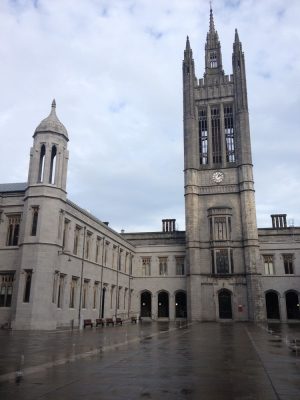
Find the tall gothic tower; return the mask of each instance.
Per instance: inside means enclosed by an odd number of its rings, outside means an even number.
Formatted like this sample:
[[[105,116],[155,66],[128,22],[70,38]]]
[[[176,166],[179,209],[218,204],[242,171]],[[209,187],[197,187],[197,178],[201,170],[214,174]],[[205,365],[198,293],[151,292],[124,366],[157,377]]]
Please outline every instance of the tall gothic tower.
[[[194,320],[214,320],[223,319],[246,320],[258,320],[262,318],[262,301],[260,285],[261,262],[260,260],[256,216],[247,96],[245,64],[241,43],[236,30],[232,57],[233,75],[225,75],[223,70],[221,48],[218,34],[215,28],[212,9],[210,11],[210,19],[205,48],[205,71],[203,79],[196,78],[192,51],[188,37],[184,54],[183,68],[184,136],[184,161],[187,262],[189,302],[189,317]]]

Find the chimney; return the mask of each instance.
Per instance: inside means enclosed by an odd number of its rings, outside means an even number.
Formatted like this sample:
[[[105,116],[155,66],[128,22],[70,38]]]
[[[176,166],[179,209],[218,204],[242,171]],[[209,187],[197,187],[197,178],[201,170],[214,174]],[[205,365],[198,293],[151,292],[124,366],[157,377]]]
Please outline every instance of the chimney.
[[[176,225],[176,219],[163,219],[162,222],[162,231],[165,232],[175,232],[176,230],[175,223]]]
[[[275,215],[271,215],[272,223],[272,228],[276,229],[280,229],[287,228],[287,219],[286,221],[287,214],[273,214]]]

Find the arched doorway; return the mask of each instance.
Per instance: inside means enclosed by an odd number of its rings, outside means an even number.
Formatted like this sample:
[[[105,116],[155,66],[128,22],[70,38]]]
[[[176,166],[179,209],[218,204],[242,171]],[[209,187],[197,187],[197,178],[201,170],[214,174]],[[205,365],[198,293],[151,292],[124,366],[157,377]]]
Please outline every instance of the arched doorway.
[[[220,291],[218,295],[219,307],[219,318],[222,319],[232,319],[232,311],[231,296],[231,292],[228,290],[224,289]]]
[[[280,319],[279,303],[278,298],[278,294],[274,291],[270,291],[265,294],[266,305],[267,315],[267,319]]]
[[[187,308],[186,293],[182,291],[180,291],[176,293],[175,298],[175,317],[178,318],[186,318],[187,316]]]
[[[142,317],[151,317],[152,313],[152,296],[151,292],[147,291],[145,291],[141,293],[140,315]]]
[[[287,319],[300,319],[299,301],[298,294],[294,291],[290,291],[285,294],[286,301]]]
[[[105,302],[105,299],[106,289],[107,288],[103,287],[102,292],[102,297],[101,312],[101,318],[104,318]]]
[[[168,292],[164,291],[163,291],[158,294],[158,318],[168,318],[169,316],[169,296]]]

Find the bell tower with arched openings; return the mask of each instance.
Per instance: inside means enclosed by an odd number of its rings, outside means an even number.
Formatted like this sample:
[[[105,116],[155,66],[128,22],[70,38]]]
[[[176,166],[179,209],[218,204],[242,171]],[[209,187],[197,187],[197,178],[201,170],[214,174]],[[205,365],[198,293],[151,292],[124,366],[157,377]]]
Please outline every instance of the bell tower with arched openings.
[[[63,124],[59,120],[56,114],[56,103],[53,99],[50,115],[40,123],[36,129],[33,136],[34,140],[30,155],[31,158],[30,163],[28,181],[29,187],[40,186],[48,186],[52,188],[60,189],[65,192],[66,186],[68,155],[67,144],[69,140],[67,131]]]

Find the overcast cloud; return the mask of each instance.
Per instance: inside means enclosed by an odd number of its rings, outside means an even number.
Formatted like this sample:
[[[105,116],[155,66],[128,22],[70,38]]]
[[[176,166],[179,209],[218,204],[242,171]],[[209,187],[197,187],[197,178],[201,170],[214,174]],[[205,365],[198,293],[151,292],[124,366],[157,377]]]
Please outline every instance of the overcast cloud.
[[[190,36],[198,78],[202,77],[204,70],[204,48],[209,19],[209,1],[202,0],[0,0],[0,124],[1,146],[0,183],[26,181],[33,132],[40,121],[49,114],[51,102],[55,96],[57,104],[57,114],[68,130],[70,154],[67,189],[69,198],[117,230],[136,231],[160,230],[161,218],[176,218],[179,230],[184,228],[182,113],[182,80],[181,71],[186,35]],[[300,225],[299,197],[300,101],[300,0],[213,0],[215,23],[222,44],[223,64],[226,75],[232,73],[231,60],[234,29],[238,28],[246,59],[247,77],[258,222],[259,227],[270,226],[272,213],[287,213],[296,225]]]

